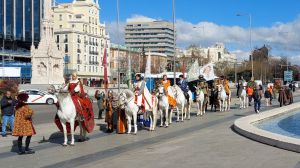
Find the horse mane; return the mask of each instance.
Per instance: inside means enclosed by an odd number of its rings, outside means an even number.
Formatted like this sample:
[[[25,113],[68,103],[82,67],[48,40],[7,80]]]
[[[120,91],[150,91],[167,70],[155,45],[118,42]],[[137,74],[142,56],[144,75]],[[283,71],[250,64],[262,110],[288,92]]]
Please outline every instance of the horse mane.
[[[124,89],[126,90],[122,91],[123,94],[124,92],[127,98],[131,98],[134,97],[134,93],[130,90],[128,89]]]

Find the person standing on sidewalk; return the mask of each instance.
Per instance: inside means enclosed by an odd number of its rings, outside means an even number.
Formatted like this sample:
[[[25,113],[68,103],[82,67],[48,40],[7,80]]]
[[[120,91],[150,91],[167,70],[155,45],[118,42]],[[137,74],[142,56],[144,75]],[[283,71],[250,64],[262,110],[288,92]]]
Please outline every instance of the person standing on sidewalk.
[[[27,102],[29,96],[25,93],[22,93],[18,95],[18,103],[16,107],[15,121],[14,125],[15,125],[13,132],[13,136],[18,136],[18,147],[19,151],[18,153],[19,155],[26,154],[31,154],[36,153],[31,149],[29,147],[32,135],[36,134],[35,130],[32,123],[32,119],[33,111],[28,105],[28,104],[24,102]],[[23,136],[28,136],[26,137],[25,146],[25,152],[23,149],[22,144]]]
[[[14,114],[16,102],[11,96],[11,92],[7,90],[5,96],[1,99],[1,103],[2,117],[3,120],[2,125],[2,136],[5,137],[7,136],[6,129],[8,121],[9,122],[11,130],[13,131],[14,127]]]
[[[98,89],[95,94],[95,98],[96,98],[99,111],[98,115],[98,119],[103,119],[102,114],[104,110],[104,103],[105,95],[103,91],[100,93],[100,92]]]
[[[259,87],[258,85],[253,93],[254,105],[254,109],[257,114],[258,114],[261,106],[261,100],[263,96],[263,90],[262,85],[259,85]]]

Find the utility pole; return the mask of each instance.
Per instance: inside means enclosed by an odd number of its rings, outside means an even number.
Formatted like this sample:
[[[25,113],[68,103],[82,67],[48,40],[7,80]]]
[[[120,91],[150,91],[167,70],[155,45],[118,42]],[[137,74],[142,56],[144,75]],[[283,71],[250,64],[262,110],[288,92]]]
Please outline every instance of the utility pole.
[[[173,47],[174,52],[173,59],[173,63],[174,79],[174,84],[176,84],[176,38],[175,31],[176,33],[175,28],[175,0],[172,0],[172,8],[173,24],[173,44],[174,42]]]

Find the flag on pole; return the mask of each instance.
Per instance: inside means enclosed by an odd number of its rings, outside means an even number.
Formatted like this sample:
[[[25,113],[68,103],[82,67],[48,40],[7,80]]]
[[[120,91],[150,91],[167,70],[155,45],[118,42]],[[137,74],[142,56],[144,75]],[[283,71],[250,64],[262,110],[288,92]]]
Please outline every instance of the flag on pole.
[[[214,71],[214,64],[210,63],[205,65],[201,68],[200,67],[200,72],[199,72],[202,76],[203,74],[204,79],[208,81],[210,80],[214,80],[216,77]]]
[[[103,60],[102,65],[104,68],[104,87],[106,94],[107,92],[108,87],[108,83],[107,68],[107,55],[106,51],[107,53],[106,48],[105,46]]]
[[[198,63],[198,59],[196,59],[192,66],[190,68],[187,74],[187,79],[189,82],[197,80],[199,75],[199,70],[200,68]]]

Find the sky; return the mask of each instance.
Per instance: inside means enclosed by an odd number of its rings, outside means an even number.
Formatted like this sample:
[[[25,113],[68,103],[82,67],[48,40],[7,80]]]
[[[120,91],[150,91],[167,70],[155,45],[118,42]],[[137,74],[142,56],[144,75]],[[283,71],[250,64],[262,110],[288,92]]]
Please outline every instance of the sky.
[[[252,16],[252,48],[263,46],[265,44],[271,47],[271,56],[287,56],[292,63],[300,64],[300,0],[206,0],[175,0],[176,29],[177,33],[177,47],[181,48],[185,48],[192,44],[207,47],[219,42],[224,43],[227,49],[231,52],[236,54],[239,61],[248,58],[250,49],[249,14]],[[99,0],[100,8],[100,21],[106,24],[112,43],[124,43],[124,26],[128,20],[161,20],[172,21],[172,0],[119,0],[119,29],[117,26],[116,0]],[[72,2],[72,0],[55,0],[59,3]],[[244,16],[235,16],[240,13]]]

